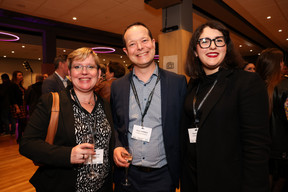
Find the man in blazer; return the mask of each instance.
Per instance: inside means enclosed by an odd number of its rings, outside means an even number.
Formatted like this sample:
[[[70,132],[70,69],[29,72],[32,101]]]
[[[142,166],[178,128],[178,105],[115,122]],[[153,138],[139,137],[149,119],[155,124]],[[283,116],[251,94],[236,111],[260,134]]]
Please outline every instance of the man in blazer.
[[[150,30],[143,23],[134,23],[126,28],[123,36],[123,40],[125,45],[124,51],[134,64],[134,70],[127,75],[113,82],[111,88],[111,104],[113,115],[113,119],[115,130],[116,145],[114,151],[115,173],[115,191],[137,191],[141,192],[162,191],[174,191],[179,184],[180,151],[179,142],[179,128],[181,112],[186,90],[186,78],[182,75],[180,75],[160,69],[154,61],[155,51],[155,41],[152,37]],[[124,174],[124,168],[129,166],[128,186],[121,185],[125,179]],[[131,151],[133,158],[131,166],[122,155]]]
[[[68,68],[67,55],[63,54],[65,55],[59,55],[54,59],[55,71],[55,72],[43,81],[42,90],[42,94],[48,93],[51,92],[60,92],[60,91],[65,89],[67,86],[71,86],[71,84],[70,80],[66,77],[68,74]]]

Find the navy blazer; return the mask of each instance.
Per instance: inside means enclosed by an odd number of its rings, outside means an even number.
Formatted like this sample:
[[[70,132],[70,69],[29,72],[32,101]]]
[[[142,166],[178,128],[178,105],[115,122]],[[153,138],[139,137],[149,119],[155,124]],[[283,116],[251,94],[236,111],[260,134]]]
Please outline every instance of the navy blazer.
[[[48,77],[48,78],[43,81],[42,88],[42,94],[48,93],[51,92],[60,92],[61,90],[65,90],[65,87],[62,81],[56,73],[54,72],[53,74]],[[67,86],[71,86],[71,81],[68,80],[67,82]]]
[[[186,92],[186,88],[187,84],[185,76],[176,74],[159,68],[161,88],[161,104],[163,136],[165,151],[168,164],[169,171],[173,180],[174,184],[178,187],[179,183],[180,152],[179,141],[179,134],[180,120],[183,103]],[[115,131],[115,140],[116,146],[114,147],[128,146],[128,140],[127,136],[129,124],[129,105],[130,85],[130,81],[132,77],[132,72],[125,76],[113,82],[111,88],[111,103],[113,119]],[[121,178],[121,168],[115,167],[115,182],[118,182],[117,179]]]

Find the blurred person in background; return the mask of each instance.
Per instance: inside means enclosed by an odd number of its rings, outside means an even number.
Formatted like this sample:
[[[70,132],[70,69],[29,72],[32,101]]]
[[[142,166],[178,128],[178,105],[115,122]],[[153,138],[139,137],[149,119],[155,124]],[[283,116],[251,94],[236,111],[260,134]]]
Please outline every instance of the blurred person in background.
[[[246,62],[243,68],[243,70],[250,72],[256,72],[256,68],[254,64],[255,63],[250,63]]]
[[[36,75],[36,83],[33,84],[29,86],[25,94],[25,98],[24,98],[26,102],[26,105],[29,106],[29,117],[31,117],[32,113],[36,107],[37,104],[39,99],[42,94],[42,85],[44,78],[44,76],[40,74]]]
[[[1,118],[1,131],[0,133],[7,135],[8,134],[14,134],[10,131],[10,127],[9,125],[11,121],[10,104],[10,92],[11,82],[9,78],[8,74],[5,73],[1,75],[2,84],[0,86],[0,108],[1,114],[0,112]]]
[[[23,86],[23,73],[20,71],[14,71],[12,75],[12,83],[10,91],[10,108],[12,116],[12,120],[11,125],[12,132],[14,132],[14,124],[18,123],[17,129],[17,133],[16,138],[18,144],[21,139],[22,135],[26,126],[27,121],[27,117],[26,104],[24,98],[25,93],[26,89]]]
[[[42,88],[42,93],[56,92],[60,92],[60,91],[65,89],[66,87],[71,85],[71,83],[69,79],[67,78],[68,72],[68,68],[67,55],[65,54],[61,55],[58,55],[54,60],[54,62],[55,72],[43,81]]]
[[[48,78],[48,74],[46,73],[44,74],[43,75],[43,80],[47,79]]]
[[[288,121],[286,117],[284,106],[288,95],[288,79],[284,78],[283,75],[282,70],[284,66],[284,56],[282,51],[278,49],[274,48],[268,48],[263,51],[257,60],[256,67],[256,71],[262,78],[265,82],[269,98],[270,129],[272,140],[270,158],[270,177],[271,191],[276,192],[282,192],[288,178]]]
[[[106,72],[105,75],[106,81],[103,81],[95,87],[95,91],[104,99],[109,102],[110,102],[111,85],[113,81],[125,75],[125,67],[121,64],[117,62],[109,62],[109,63],[106,68]]]

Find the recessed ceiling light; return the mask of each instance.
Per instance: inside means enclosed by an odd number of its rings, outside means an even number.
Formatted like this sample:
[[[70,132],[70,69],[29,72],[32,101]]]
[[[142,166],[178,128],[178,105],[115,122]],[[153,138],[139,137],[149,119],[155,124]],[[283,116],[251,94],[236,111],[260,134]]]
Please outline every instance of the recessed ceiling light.
[[[38,60],[41,60],[41,58],[38,58]]]
[[[123,56],[120,56],[121,59]]]
[[[278,32],[282,32],[282,29],[279,29]]]
[[[288,41],[288,38],[285,39]]]
[[[250,52],[254,51],[252,50],[251,48]]]
[[[105,59],[102,60],[105,61]]]
[[[267,16],[267,19],[271,19],[271,16]]]
[[[5,55],[2,57],[6,58],[8,56]]]
[[[74,17],[71,19],[76,20],[77,20],[77,17]]]
[[[63,50],[63,52],[66,52],[66,50]]]
[[[261,55],[259,52],[258,55]]]
[[[122,62],[125,63],[125,61]]]
[[[16,53],[13,51],[11,51],[11,53]]]
[[[23,46],[22,44],[22,48],[25,48],[24,44]]]
[[[239,47],[242,47],[242,45],[239,45]]]

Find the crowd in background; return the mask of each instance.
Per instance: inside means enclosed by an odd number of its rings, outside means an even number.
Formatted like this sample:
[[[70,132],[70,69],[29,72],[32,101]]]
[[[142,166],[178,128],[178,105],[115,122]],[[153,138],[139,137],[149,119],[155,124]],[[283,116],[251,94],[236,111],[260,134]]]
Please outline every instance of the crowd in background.
[[[124,51],[133,63],[127,70],[122,64],[111,61],[106,65],[100,64],[97,55],[89,48],[80,48],[67,55],[60,55],[55,58],[55,72],[49,76],[45,74],[36,74],[36,82],[27,88],[23,88],[23,72],[14,70],[11,81],[7,73],[1,74],[0,96],[1,122],[0,131],[1,135],[15,135],[21,154],[46,166],[40,166],[30,181],[38,191],[112,191],[112,182],[115,187],[114,191],[146,192],[151,191],[173,191],[180,186],[181,191],[207,192],[211,191],[268,192],[282,192],[288,190],[288,74],[287,59],[281,50],[274,48],[264,49],[255,62],[245,62],[234,46],[226,27],[219,22],[210,21],[196,28],[190,41],[185,66],[185,72],[189,80],[187,85],[185,76],[172,73],[160,68],[154,60],[155,52],[155,42],[149,29],[143,23],[135,23],[127,27],[123,35]],[[51,111],[52,97],[49,92],[58,92],[60,99],[59,125],[55,137],[54,145],[44,142]],[[125,157],[130,154],[134,155],[131,161]]]

